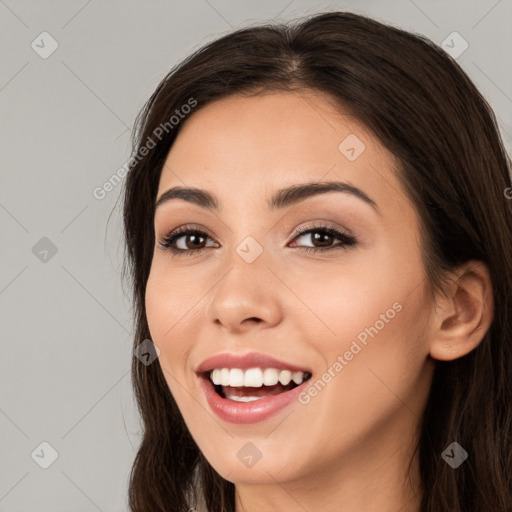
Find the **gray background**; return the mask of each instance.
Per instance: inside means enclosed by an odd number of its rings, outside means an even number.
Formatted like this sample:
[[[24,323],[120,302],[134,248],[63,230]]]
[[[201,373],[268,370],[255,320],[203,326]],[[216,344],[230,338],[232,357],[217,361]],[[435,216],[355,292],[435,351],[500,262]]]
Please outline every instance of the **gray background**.
[[[130,298],[128,290],[123,290],[120,277],[122,248],[119,185],[101,201],[92,195],[130,157],[129,131],[137,111],[171,67],[199,46],[233,29],[270,19],[288,20],[316,12],[340,9],[364,13],[427,36],[440,45],[454,30],[460,33],[470,46],[456,59],[495,109],[507,148],[512,146],[512,1],[430,1],[424,0],[320,2],[300,0],[269,1],[195,0],[185,2],[92,0],[32,1],[0,0],[1,67],[0,84],[2,185],[0,191],[1,254],[0,277],[1,346],[0,365],[1,398],[0,403],[0,511],[127,511],[127,480],[139,438],[140,426],[130,386],[131,333]],[[46,470],[39,465],[51,461],[52,449],[40,444],[47,441],[59,455]],[[52,40],[41,32],[48,32],[59,47],[45,59],[40,55],[52,49]],[[460,51],[461,40],[451,44]]]

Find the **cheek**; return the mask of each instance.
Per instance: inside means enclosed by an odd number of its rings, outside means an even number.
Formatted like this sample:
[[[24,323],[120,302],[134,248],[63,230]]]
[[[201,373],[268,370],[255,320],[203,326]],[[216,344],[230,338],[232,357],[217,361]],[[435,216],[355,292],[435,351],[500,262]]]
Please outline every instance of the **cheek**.
[[[341,436],[356,436],[362,440],[392,415],[402,410],[420,417],[430,381],[426,361],[428,357],[428,345],[424,338],[423,327],[427,320],[428,306],[423,297],[421,286],[411,287],[406,279],[392,287],[384,280],[385,286],[379,289],[373,287],[352,289],[352,301],[345,297],[337,310],[338,314],[331,317],[331,325],[338,335],[318,341],[318,349],[322,354],[326,364],[325,369],[303,398],[306,407],[312,407],[309,414],[319,432],[328,424],[334,426]]]
[[[350,342],[358,337],[363,342],[378,331],[378,337],[382,339],[381,333],[390,332],[390,325],[399,323],[406,315],[399,311],[411,297],[422,276],[421,266],[416,263],[416,255],[407,259],[393,246],[381,244],[361,251],[348,252],[339,260],[330,264],[316,263],[317,267],[313,268],[314,262],[303,263],[287,271],[286,283],[293,283],[293,290],[307,308],[300,315],[296,314],[302,309],[302,304],[296,300],[295,312],[290,312],[295,321],[303,322],[303,332],[308,333],[304,337],[307,341],[317,340],[319,350],[327,356],[342,353],[350,348]]]
[[[188,267],[179,268],[173,267],[166,260],[166,255],[156,255],[153,260],[146,288],[145,298],[146,312],[152,336],[165,342],[176,336],[175,332],[191,326],[191,320],[197,313],[202,304],[201,300],[207,291],[208,284],[198,276],[194,275],[195,271]]]
[[[165,380],[180,410],[193,410],[194,404],[190,402],[190,394],[185,390],[193,384],[186,380],[191,379],[190,370],[187,366],[189,356],[196,334],[194,330],[194,324],[190,322],[191,308],[197,300],[188,293],[183,291],[168,278],[153,269],[146,287],[145,303],[146,307],[146,313],[151,339],[160,351],[158,360]]]
[[[388,247],[380,251],[358,255],[357,262],[337,271],[329,270],[329,275],[315,280],[308,296],[311,307],[319,316],[323,325],[316,335],[311,322],[303,325],[304,337],[315,346],[325,365],[325,373],[321,373],[316,393],[324,398],[311,397],[311,404],[320,423],[356,421],[351,412],[348,416],[346,411],[359,411],[361,423],[371,425],[371,416],[378,412],[385,413],[386,408],[392,409],[401,403],[397,396],[405,399],[424,376],[422,372],[428,355],[428,345],[423,338],[423,330],[427,321],[429,306],[424,297],[423,271],[418,254],[411,254]],[[341,405],[326,412],[321,406],[321,402]]]
[[[177,278],[175,274],[172,279],[157,263],[152,269],[147,283],[145,298],[146,315],[152,340],[160,350],[159,360],[167,380],[171,386],[173,380],[169,381],[169,374],[175,375],[183,380],[186,370],[186,364],[188,355],[198,334],[195,330],[198,324],[194,319],[199,311],[201,295],[205,295],[199,289],[190,286],[190,278],[182,283]]]

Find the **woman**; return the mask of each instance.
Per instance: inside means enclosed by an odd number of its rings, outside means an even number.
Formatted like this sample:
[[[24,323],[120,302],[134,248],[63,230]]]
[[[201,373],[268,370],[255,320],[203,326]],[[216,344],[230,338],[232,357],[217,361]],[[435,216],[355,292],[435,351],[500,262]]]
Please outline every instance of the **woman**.
[[[363,511],[467,512],[512,510],[511,474],[512,266],[512,203],[505,192],[510,189],[510,161],[502,145],[494,115],[483,97],[453,60],[428,40],[356,14],[335,12],[312,17],[297,24],[246,28],[216,40],[190,56],[162,81],[139,116],[124,198],[127,268],[133,284],[136,323],[135,350],[144,345],[146,358],[134,358],[132,377],[145,432],[130,475],[130,504],[132,511]]]

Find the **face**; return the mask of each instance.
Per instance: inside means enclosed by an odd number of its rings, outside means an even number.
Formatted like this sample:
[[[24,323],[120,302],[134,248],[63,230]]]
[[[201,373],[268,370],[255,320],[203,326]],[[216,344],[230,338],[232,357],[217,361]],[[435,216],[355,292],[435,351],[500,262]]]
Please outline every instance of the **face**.
[[[187,119],[167,158],[161,176],[157,198],[173,187],[199,188],[214,197],[217,207],[198,201],[195,194],[160,201],[154,219],[156,242],[146,293],[147,318],[153,342],[160,349],[159,362],[188,429],[206,458],[223,477],[235,483],[306,482],[353,469],[356,464],[379,465],[407,449],[416,431],[429,390],[433,369],[428,360],[429,347],[423,333],[431,306],[427,298],[417,215],[395,174],[393,157],[384,146],[353,117],[345,115],[322,95],[301,91],[222,99],[199,110]],[[245,402],[218,396],[209,380],[196,372],[200,369],[228,368],[230,394],[260,398]],[[294,186],[337,182],[343,185],[293,194],[277,193]],[[277,369],[267,372],[268,386],[258,387],[258,371],[254,382],[241,371],[248,368]],[[310,378],[298,386],[287,384],[287,368],[295,369],[291,376]],[[202,362],[218,354],[250,357],[242,360],[224,358],[210,364]],[[269,384],[276,373],[284,383]],[[263,356],[275,357],[280,363],[266,361]],[[248,386],[240,388],[239,374]],[[216,378],[228,378],[222,370]]]

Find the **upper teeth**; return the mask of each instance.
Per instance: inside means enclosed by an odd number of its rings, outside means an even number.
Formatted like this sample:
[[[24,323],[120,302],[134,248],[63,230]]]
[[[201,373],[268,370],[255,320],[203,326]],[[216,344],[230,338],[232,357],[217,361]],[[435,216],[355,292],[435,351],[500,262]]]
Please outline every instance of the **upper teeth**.
[[[260,387],[263,385],[269,386],[276,385],[278,382],[285,386],[293,380],[297,384],[301,384],[304,379],[305,373],[300,371],[296,372],[292,372],[288,370],[280,370],[273,368],[267,368],[263,370],[260,368],[252,368],[245,370],[234,368],[224,368],[220,369],[215,369],[210,372],[210,378],[215,385],[229,386],[234,387]]]

